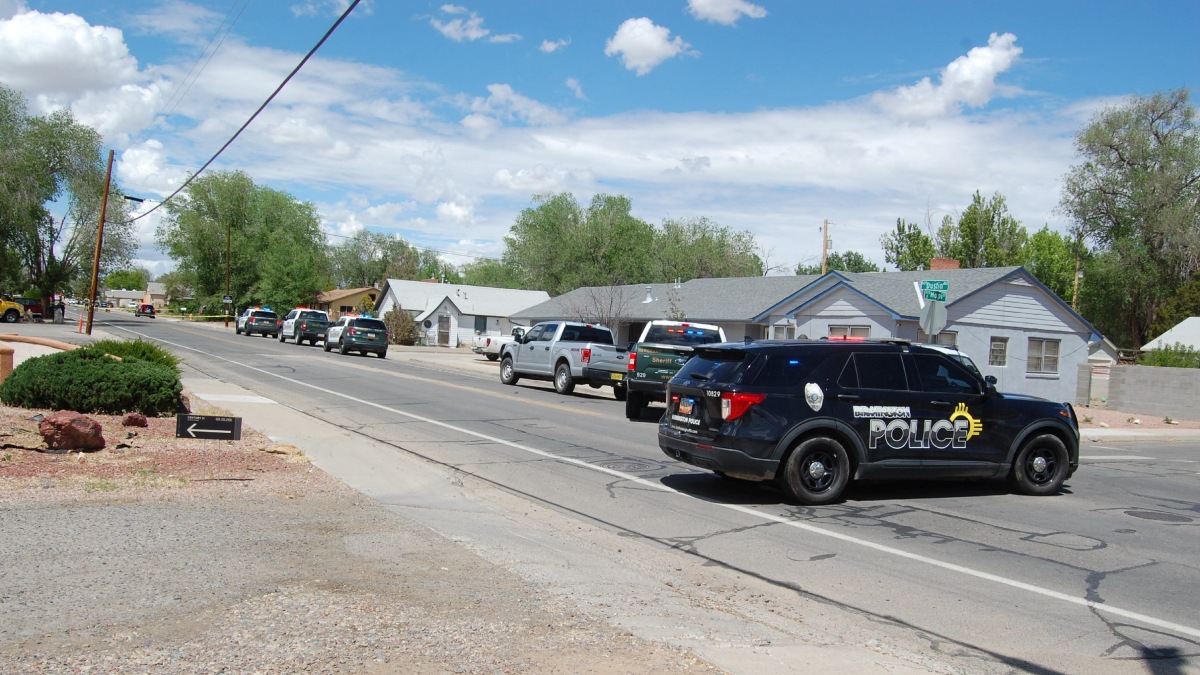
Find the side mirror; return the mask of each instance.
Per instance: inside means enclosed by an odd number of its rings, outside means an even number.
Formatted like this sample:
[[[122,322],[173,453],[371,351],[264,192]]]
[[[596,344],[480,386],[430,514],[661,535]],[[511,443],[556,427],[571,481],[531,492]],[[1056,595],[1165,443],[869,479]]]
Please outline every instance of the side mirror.
[[[995,375],[988,375],[984,378],[986,382],[994,387],[998,381]]]

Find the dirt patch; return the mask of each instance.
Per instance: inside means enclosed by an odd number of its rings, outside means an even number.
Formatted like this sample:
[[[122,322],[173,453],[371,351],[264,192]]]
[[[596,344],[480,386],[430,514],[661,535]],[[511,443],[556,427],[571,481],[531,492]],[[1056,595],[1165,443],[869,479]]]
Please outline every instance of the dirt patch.
[[[1124,412],[1102,408],[1076,406],[1076,413],[1079,418],[1081,430],[1094,428],[1135,429],[1157,430],[1176,429],[1200,429],[1200,421],[1188,420],[1176,420],[1158,416]]]

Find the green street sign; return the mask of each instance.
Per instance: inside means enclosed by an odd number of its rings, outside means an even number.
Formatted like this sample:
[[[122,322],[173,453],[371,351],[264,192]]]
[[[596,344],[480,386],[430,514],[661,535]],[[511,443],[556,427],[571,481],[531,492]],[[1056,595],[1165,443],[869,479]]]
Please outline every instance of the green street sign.
[[[946,303],[946,293],[941,291],[927,289],[923,291],[923,296],[925,300]]]
[[[944,292],[948,291],[949,287],[948,281],[942,280],[922,280],[920,283],[920,287],[922,291],[939,291]]]

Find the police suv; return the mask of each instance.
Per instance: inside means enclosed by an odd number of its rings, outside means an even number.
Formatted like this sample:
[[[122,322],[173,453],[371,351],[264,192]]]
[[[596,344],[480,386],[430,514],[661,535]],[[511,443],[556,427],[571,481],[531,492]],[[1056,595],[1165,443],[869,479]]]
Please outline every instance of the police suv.
[[[755,481],[774,481],[790,499],[803,504],[825,504],[838,500],[850,480],[1007,477],[1016,490],[1031,495],[1054,495],[1078,467],[1080,427],[1071,404],[995,391],[995,377],[983,378],[940,351],[901,341],[804,340],[701,346],[667,386],[667,410],[659,424],[659,446],[672,458],[728,476]]]

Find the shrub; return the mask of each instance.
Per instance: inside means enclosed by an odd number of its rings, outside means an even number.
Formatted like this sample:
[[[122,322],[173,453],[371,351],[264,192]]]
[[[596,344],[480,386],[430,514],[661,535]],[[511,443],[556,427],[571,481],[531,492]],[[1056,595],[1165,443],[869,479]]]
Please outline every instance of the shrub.
[[[420,334],[419,329],[415,321],[408,312],[401,309],[388,311],[383,318],[390,335],[390,340],[392,344],[411,346],[416,344]]]
[[[29,359],[21,363],[0,386],[0,402],[19,407],[58,410],[71,410],[83,413],[114,414],[137,412],[150,416],[170,414],[177,410],[182,387],[178,373],[168,365],[131,358],[122,362],[109,357],[101,350],[91,347]]]
[[[1200,368],[1200,352],[1179,342],[1171,346],[1158,348],[1142,354],[1139,360],[1139,364],[1149,366],[1189,368]]]
[[[89,347],[100,350],[104,353],[120,357],[122,360],[133,359],[164,365],[178,373],[180,360],[176,355],[154,343],[142,340],[128,341],[107,339],[94,342]]]

